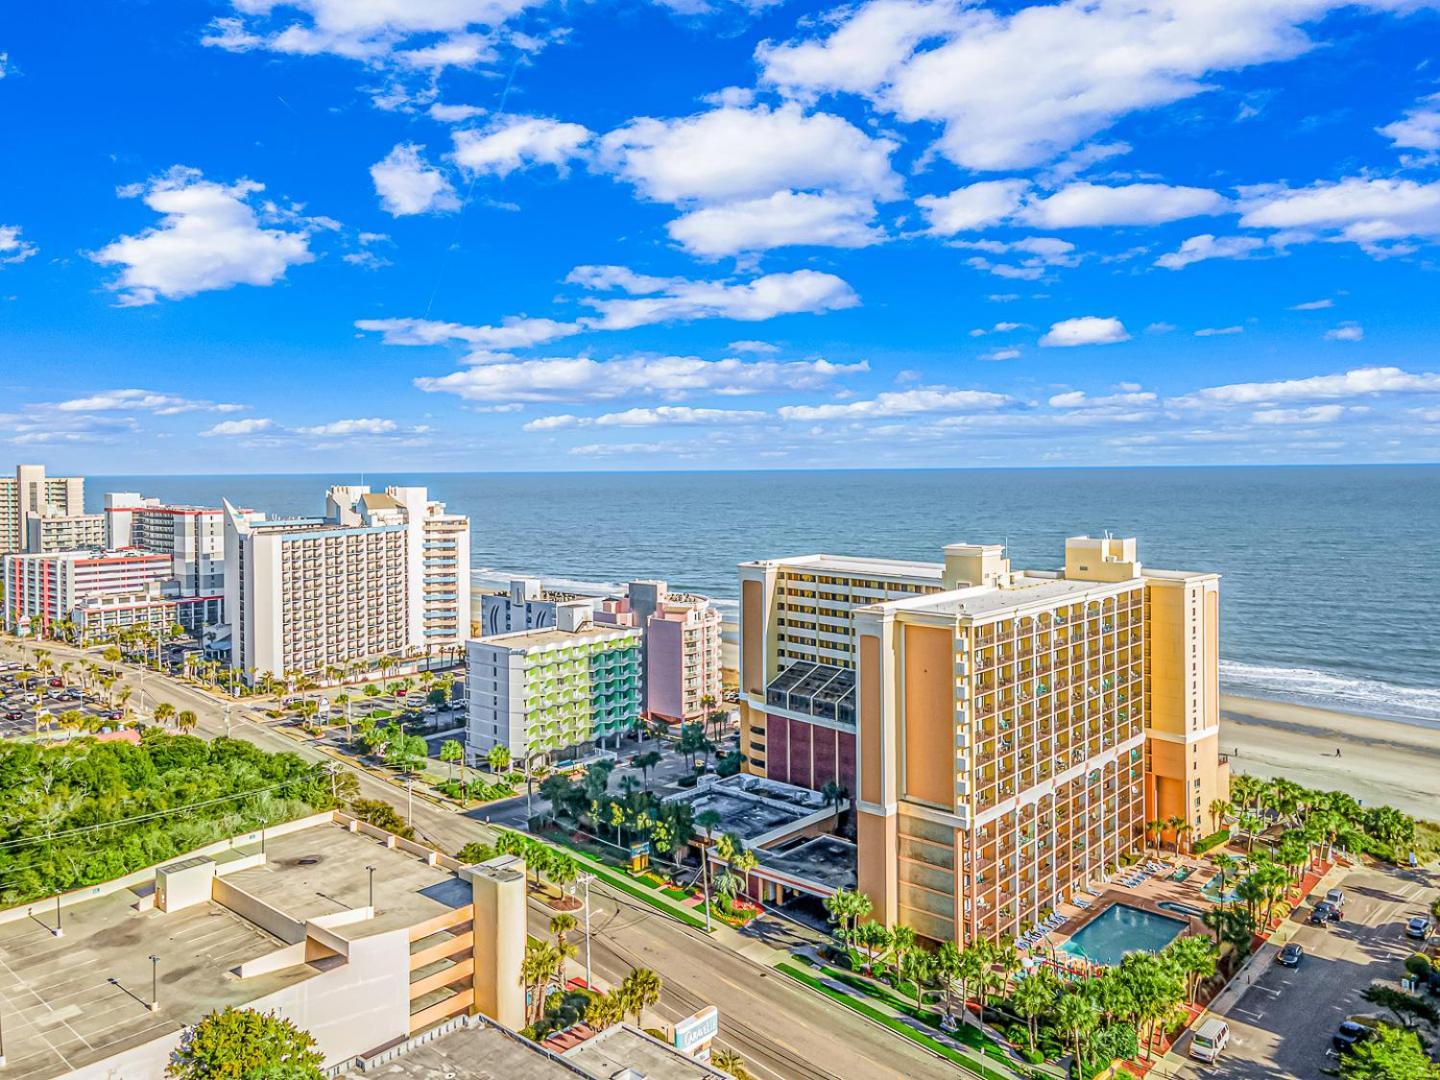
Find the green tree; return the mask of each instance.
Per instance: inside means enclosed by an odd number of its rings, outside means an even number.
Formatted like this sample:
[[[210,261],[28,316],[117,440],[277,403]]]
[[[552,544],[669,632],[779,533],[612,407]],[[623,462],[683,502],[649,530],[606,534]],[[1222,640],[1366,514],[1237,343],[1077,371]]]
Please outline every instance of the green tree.
[[[492,772],[499,774],[508,770],[511,763],[511,755],[508,747],[496,743],[486,754],[486,760]]]
[[[567,943],[565,936],[579,925],[574,915],[567,913],[557,913],[550,918],[549,925],[550,932],[555,939],[557,948],[562,947]]]
[[[832,921],[837,927],[837,937],[841,942],[849,944],[853,927],[873,910],[873,903],[868,895],[854,890],[842,888],[824,899],[823,904]]]
[[[649,790],[649,771],[659,765],[664,758],[659,751],[652,750],[636,756],[633,763],[641,769],[647,794]]]
[[[153,716],[156,721],[162,724],[167,725],[176,715],[176,709],[174,705],[168,702],[161,702],[154,707],[153,712]]]
[[[651,970],[643,968],[635,968],[624,978],[618,991],[625,1012],[634,1016],[636,1026],[640,1028],[644,1009],[654,1006],[659,1002],[663,983],[660,976]]]
[[[1077,1062],[1085,1060],[1088,1041],[1099,1025],[1100,1015],[1097,1005],[1082,992],[1070,992],[1062,995],[1055,1003],[1049,1018],[1051,1028],[1069,1047]]]
[[[255,1075],[265,1075],[261,1069],[289,1068],[283,1075],[312,1080],[322,1080],[321,1066],[324,1060],[313,1037],[284,1018],[250,1009],[230,1007],[207,1015],[185,1032],[165,1074],[172,1080],[246,1080]]]
[[[1050,1012],[1056,1003],[1056,995],[1059,989],[1057,978],[1049,968],[1039,967],[1034,969],[1024,979],[1019,980],[1011,1000],[1011,1005],[1016,1014],[1026,1022],[1029,1048],[1034,1051],[1038,1039],[1040,1018]]]
[[[181,732],[185,734],[192,733],[198,722],[197,714],[192,710],[186,709],[181,711],[177,714],[176,721],[177,725]]]
[[[1185,981],[1185,993],[1187,1000],[1195,1000],[1201,982],[1215,974],[1218,960],[1218,947],[1215,941],[1205,935],[1187,935],[1172,942],[1163,950],[1164,955],[1173,962],[1180,971]]]
[[[493,846],[477,841],[471,841],[457,852],[455,858],[461,862],[470,865],[486,862],[496,857],[497,851]]]
[[[1340,1077],[1344,1080],[1440,1080],[1440,1066],[1431,1061],[1416,1032],[1381,1024],[1372,1037],[1355,1045],[1352,1053],[1342,1056],[1340,1060]]]
[[[391,804],[382,800],[366,799],[357,799],[350,804],[350,812],[356,817],[369,824],[406,839],[414,839],[414,830],[403,819]]]
[[[450,779],[454,778],[454,766],[456,762],[460,762],[463,770],[463,764],[465,760],[465,752],[464,745],[457,740],[446,740],[442,745],[439,756],[441,761],[448,764],[450,768]],[[464,782],[464,778],[462,773],[462,785]]]
[[[1116,976],[1128,991],[1132,1002],[1130,1017],[1141,1034],[1140,1041],[1143,1053],[1148,1059],[1156,1031],[1167,1022],[1186,995],[1183,978],[1174,964],[1164,957],[1139,951],[1126,954],[1114,970]]]
[[[1425,998],[1379,983],[1374,983],[1361,994],[1364,1000],[1389,1012],[1399,1025],[1407,1029],[1412,1029],[1422,1021],[1432,1025],[1440,1024],[1440,1010]]]
[[[712,1055],[710,1063],[712,1067],[731,1076],[735,1080],[752,1080],[752,1075],[748,1070],[743,1059],[735,1051],[727,1049],[719,1049]]]

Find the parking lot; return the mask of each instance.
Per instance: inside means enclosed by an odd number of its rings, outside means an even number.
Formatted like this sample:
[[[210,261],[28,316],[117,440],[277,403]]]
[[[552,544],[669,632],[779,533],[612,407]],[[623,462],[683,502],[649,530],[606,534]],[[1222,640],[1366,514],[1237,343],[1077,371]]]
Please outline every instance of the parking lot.
[[[58,677],[36,676],[30,683],[28,688],[22,687],[16,677],[20,669],[14,664],[0,670],[0,738],[10,739],[34,735],[36,731],[36,713],[43,711],[48,712],[51,718],[40,730],[59,731],[57,719],[61,714],[73,710],[82,712],[99,720],[107,719],[115,710],[108,708],[100,695],[85,695],[77,686],[64,687]]]
[[[1335,1072],[1337,1065],[1330,1038],[1341,1022],[1351,1015],[1379,1016],[1382,1011],[1362,1000],[1361,994],[1372,982],[1398,979],[1403,961],[1418,945],[1404,936],[1405,921],[1425,912],[1436,893],[1434,875],[1421,871],[1355,869],[1341,884],[1346,896],[1344,921],[1326,927],[1300,923],[1291,938],[1306,951],[1298,967],[1289,968],[1274,962],[1275,946],[1264,946],[1257,962],[1267,965],[1257,982],[1223,1014],[1232,1031],[1230,1045],[1218,1062],[1209,1065],[1188,1059],[1178,1076],[1254,1079],[1283,1077],[1314,1078]],[[1312,909],[1308,903],[1297,910],[1303,920]],[[1185,1054],[1188,1037],[1176,1049]]]

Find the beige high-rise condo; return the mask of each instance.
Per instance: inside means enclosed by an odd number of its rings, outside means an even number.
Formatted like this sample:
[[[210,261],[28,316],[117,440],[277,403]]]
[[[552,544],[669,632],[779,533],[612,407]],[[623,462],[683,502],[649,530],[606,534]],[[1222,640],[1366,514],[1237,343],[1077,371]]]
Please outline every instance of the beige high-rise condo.
[[[48,477],[43,465],[18,465],[13,476],[0,476],[0,555],[27,550],[29,519],[41,517],[75,518],[83,515],[84,480],[80,477]],[[37,548],[30,550],[59,550],[55,548]]]
[[[1001,545],[949,544],[942,564],[816,556],[741,565],[742,743],[752,772],[818,789],[833,780],[857,800],[858,886],[872,898],[876,920],[910,926],[927,939],[965,941],[1016,933],[1142,848],[1146,820],[1179,818],[1195,836],[1201,835],[1211,801],[1228,793],[1228,766],[1218,748],[1218,575],[1144,569],[1134,539],[1068,538],[1063,569],[1014,571]]]

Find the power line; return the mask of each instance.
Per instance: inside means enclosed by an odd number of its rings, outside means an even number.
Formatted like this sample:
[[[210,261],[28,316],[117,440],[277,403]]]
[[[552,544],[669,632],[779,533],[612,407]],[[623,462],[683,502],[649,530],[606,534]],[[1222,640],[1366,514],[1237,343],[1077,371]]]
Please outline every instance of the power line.
[[[0,842],[0,850],[4,850],[38,844],[115,827],[154,819],[274,791],[294,783],[301,778],[297,777],[268,787],[205,800],[180,807],[176,807],[128,818],[86,826],[37,837],[32,837]]]

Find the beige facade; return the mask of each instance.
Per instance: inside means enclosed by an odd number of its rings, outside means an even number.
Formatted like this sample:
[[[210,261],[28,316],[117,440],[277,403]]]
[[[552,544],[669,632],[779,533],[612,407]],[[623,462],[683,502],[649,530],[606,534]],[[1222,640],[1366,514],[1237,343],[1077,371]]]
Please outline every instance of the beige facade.
[[[51,553],[82,550],[96,550],[105,546],[104,516],[100,514],[72,514],[44,513],[30,515],[26,522],[25,551],[33,553]]]
[[[84,514],[84,480],[80,477],[49,477],[41,465],[18,465],[14,476],[0,476],[0,555],[26,550],[27,522],[32,515],[52,514],[60,516],[73,516]]]
[[[942,565],[815,557],[741,566],[742,731],[752,771],[818,788],[827,731],[850,721],[855,759],[848,786],[857,793],[858,881],[886,925],[905,924],[929,939],[965,941],[1019,933],[1143,846],[1145,822],[1156,814],[1181,816],[1199,835],[1201,813],[1228,789],[1228,773],[1214,741],[1218,722],[1218,577],[1143,569],[1136,555],[1136,541],[1079,537],[1066,542],[1064,570],[1013,572],[1000,545],[949,545]],[[832,711],[826,698],[845,688],[849,676],[855,686]],[[845,742],[836,757],[844,775]]]

